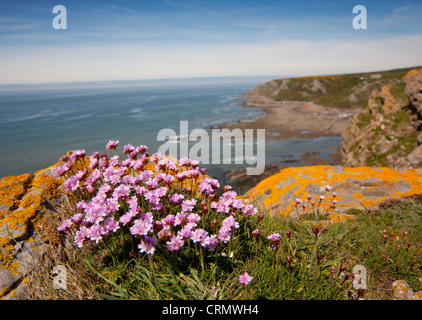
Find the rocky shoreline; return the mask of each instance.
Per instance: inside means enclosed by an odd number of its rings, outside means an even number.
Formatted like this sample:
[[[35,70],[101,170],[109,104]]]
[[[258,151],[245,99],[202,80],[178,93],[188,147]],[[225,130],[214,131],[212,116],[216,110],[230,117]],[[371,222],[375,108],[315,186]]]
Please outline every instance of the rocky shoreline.
[[[230,124],[227,126],[233,128],[249,129],[266,128],[268,137],[273,139],[282,138],[286,139],[294,137],[298,137],[312,139],[321,136],[340,136],[343,131],[350,123],[351,117],[361,111],[359,108],[346,110],[332,107],[321,106],[310,101],[276,101],[270,98],[263,96],[253,90],[236,100],[243,101],[244,107],[261,108],[265,115],[253,121],[242,121]]]
[[[230,123],[223,125],[229,129],[240,128],[242,131],[246,129],[266,129],[266,141],[274,140],[295,138],[313,139],[320,137],[340,137],[345,128],[349,125],[352,117],[362,111],[359,108],[347,110],[318,105],[312,102],[294,101],[276,101],[251,90],[252,91],[236,99],[245,107],[262,109],[263,113],[262,116]],[[229,170],[225,175],[229,179],[229,183],[235,186],[241,194],[252,188],[262,180],[292,165],[291,161],[286,160],[266,165],[264,173],[260,177],[246,175],[244,169],[237,169]],[[323,158],[316,152],[308,152],[300,158],[301,165],[336,165],[340,163],[341,159],[341,148],[339,144],[339,147],[330,149],[329,159]]]

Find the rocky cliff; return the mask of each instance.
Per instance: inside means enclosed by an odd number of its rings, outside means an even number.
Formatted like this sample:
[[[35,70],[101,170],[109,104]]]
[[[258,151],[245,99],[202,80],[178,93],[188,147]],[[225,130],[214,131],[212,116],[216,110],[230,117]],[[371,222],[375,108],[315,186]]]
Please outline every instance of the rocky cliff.
[[[353,116],[349,126],[342,132],[342,147],[343,165],[348,166],[385,166],[395,168],[415,168],[421,166],[422,160],[422,69],[415,69],[408,72],[399,82],[386,84],[379,89],[372,92],[366,108],[361,112]]]
[[[387,84],[395,84],[401,82],[401,78],[413,68],[411,68],[375,72],[335,75],[315,76],[291,78],[276,79],[255,87],[249,93],[249,95],[259,96],[261,100],[257,101],[260,105],[267,106],[271,105],[272,101],[311,101],[316,104],[327,107],[334,107],[342,109],[348,109],[365,108],[371,92]]]

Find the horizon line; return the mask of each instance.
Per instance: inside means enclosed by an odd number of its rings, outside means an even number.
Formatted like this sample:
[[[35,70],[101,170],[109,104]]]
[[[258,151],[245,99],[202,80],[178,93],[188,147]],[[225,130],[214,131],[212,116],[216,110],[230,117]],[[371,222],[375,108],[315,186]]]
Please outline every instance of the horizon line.
[[[146,86],[163,85],[182,84],[183,81],[188,82],[200,80],[204,84],[210,84],[217,79],[220,80],[249,79],[268,78],[269,80],[286,79],[313,76],[323,76],[346,75],[365,73],[384,72],[406,69],[411,69],[422,68],[422,64],[417,66],[405,66],[397,68],[392,68],[380,70],[332,73],[322,74],[307,74],[285,75],[281,76],[273,75],[254,75],[232,76],[214,76],[192,77],[153,78],[149,79],[130,79],[108,80],[94,80],[80,81],[58,82],[32,83],[22,83],[0,84],[0,91],[4,92],[9,89],[39,89],[47,87],[53,89],[77,88],[79,86],[88,85],[100,87],[104,87],[111,86],[115,87],[122,86],[126,86],[130,84],[139,86],[140,85]]]

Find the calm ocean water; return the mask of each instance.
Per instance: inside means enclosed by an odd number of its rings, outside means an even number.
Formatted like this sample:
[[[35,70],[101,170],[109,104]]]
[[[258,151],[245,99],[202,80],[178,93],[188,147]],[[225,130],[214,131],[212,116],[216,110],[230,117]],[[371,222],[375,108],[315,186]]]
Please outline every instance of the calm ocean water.
[[[148,145],[150,155],[164,142],[157,142],[157,133],[164,128],[170,128],[179,133],[180,121],[189,120],[189,132],[196,128],[210,129],[215,126],[221,127],[225,123],[259,115],[261,111],[241,106],[239,101],[233,100],[249,90],[258,83],[228,83],[217,85],[206,84],[196,85],[182,85],[145,87],[127,87],[18,91],[0,92],[0,134],[1,138],[0,157],[0,177],[36,171],[54,163],[69,150],[85,148],[88,155],[95,151],[105,152],[105,144],[111,139],[120,139],[120,151],[127,142],[135,146],[142,144]],[[267,162],[291,160],[291,165],[300,165],[300,155],[316,149],[335,147],[340,144],[339,138],[325,138],[318,140],[287,140],[282,143],[268,142],[266,153]],[[208,168],[210,173],[221,177],[223,171],[243,166],[242,165],[200,165]]]

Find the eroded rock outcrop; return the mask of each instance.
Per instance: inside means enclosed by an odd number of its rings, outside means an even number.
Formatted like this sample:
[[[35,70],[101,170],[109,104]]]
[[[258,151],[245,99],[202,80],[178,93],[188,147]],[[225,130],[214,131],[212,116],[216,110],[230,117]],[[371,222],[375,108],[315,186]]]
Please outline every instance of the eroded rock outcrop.
[[[342,147],[343,165],[348,166],[386,166],[394,168],[416,168],[422,165],[422,92],[422,69],[416,69],[407,73],[400,82],[385,85],[379,90],[373,91],[369,99],[367,108],[352,117],[350,125],[342,132]]]

